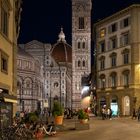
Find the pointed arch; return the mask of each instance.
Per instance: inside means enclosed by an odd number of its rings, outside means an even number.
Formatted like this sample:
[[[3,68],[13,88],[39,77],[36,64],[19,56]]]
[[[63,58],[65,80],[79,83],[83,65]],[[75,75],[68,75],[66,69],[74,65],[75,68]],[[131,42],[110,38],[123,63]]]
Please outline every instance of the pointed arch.
[[[86,65],[86,63],[84,59],[82,62],[82,66],[85,67]]]
[[[81,65],[81,61],[79,59],[78,61],[78,67],[82,66]]]

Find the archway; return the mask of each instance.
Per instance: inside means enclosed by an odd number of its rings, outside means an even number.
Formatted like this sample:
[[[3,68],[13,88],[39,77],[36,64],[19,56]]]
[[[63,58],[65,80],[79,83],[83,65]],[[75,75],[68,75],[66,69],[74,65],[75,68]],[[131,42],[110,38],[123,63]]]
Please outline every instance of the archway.
[[[130,115],[130,97],[129,96],[125,96],[124,99],[124,101],[123,108],[124,106],[123,115],[128,115],[126,116]]]
[[[112,114],[113,116],[117,116],[118,114],[118,99],[115,95],[113,98],[112,96],[111,102],[111,106]]]

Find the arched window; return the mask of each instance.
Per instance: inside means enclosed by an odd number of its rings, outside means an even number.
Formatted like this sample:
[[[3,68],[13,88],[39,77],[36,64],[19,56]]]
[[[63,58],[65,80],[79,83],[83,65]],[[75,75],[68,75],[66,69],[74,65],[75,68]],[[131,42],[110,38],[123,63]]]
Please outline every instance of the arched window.
[[[127,87],[129,86],[129,75],[130,71],[129,70],[125,70],[121,73],[123,74],[124,82],[124,86]]]
[[[81,63],[79,59],[78,61],[78,67],[82,66],[81,65]]]
[[[85,49],[85,42],[82,43],[82,48]]]
[[[81,43],[79,41],[78,43],[78,49],[82,48],[81,47]]]
[[[106,75],[102,74],[100,76],[100,85],[101,89],[104,89],[106,84],[106,81],[105,76]]]
[[[85,22],[84,17],[79,17],[79,29],[84,29],[85,27]]]
[[[114,89],[117,85],[117,73],[116,72],[112,72],[110,76],[111,76],[112,89],[113,87]]]
[[[116,63],[117,61],[117,53],[114,52],[110,54],[111,60],[111,66],[113,67],[117,65]]]
[[[124,99],[124,103],[123,107],[124,105],[124,110],[123,115],[130,115],[130,97],[129,96],[125,96]]]
[[[83,67],[85,67],[85,60],[83,60]]]
[[[99,67],[100,65],[100,70],[104,70],[105,68],[105,56],[101,56],[99,59],[100,60],[100,64]]]
[[[129,62],[129,49],[124,49],[122,52],[123,58],[123,62],[124,64],[128,64]]]

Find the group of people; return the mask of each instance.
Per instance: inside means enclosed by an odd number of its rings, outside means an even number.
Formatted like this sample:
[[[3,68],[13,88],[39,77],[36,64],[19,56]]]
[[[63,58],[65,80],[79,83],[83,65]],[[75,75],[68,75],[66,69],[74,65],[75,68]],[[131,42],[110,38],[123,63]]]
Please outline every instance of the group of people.
[[[112,118],[112,112],[111,108],[106,108],[106,106],[103,106],[101,110],[102,120],[109,119],[111,120]]]
[[[140,106],[136,112],[135,108],[133,108],[132,117],[132,119],[138,119],[139,122],[140,120]]]

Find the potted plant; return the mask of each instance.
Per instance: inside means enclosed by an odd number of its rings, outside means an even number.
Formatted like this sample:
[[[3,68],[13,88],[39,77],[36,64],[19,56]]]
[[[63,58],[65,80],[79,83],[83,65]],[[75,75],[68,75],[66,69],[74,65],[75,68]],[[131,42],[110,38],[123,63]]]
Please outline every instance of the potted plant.
[[[55,124],[62,125],[63,121],[63,118],[64,110],[60,103],[61,102],[55,101],[54,102],[52,113],[54,117],[55,121]]]
[[[87,123],[89,118],[88,114],[82,109],[81,108],[78,112],[78,119],[79,119],[81,123]]]

